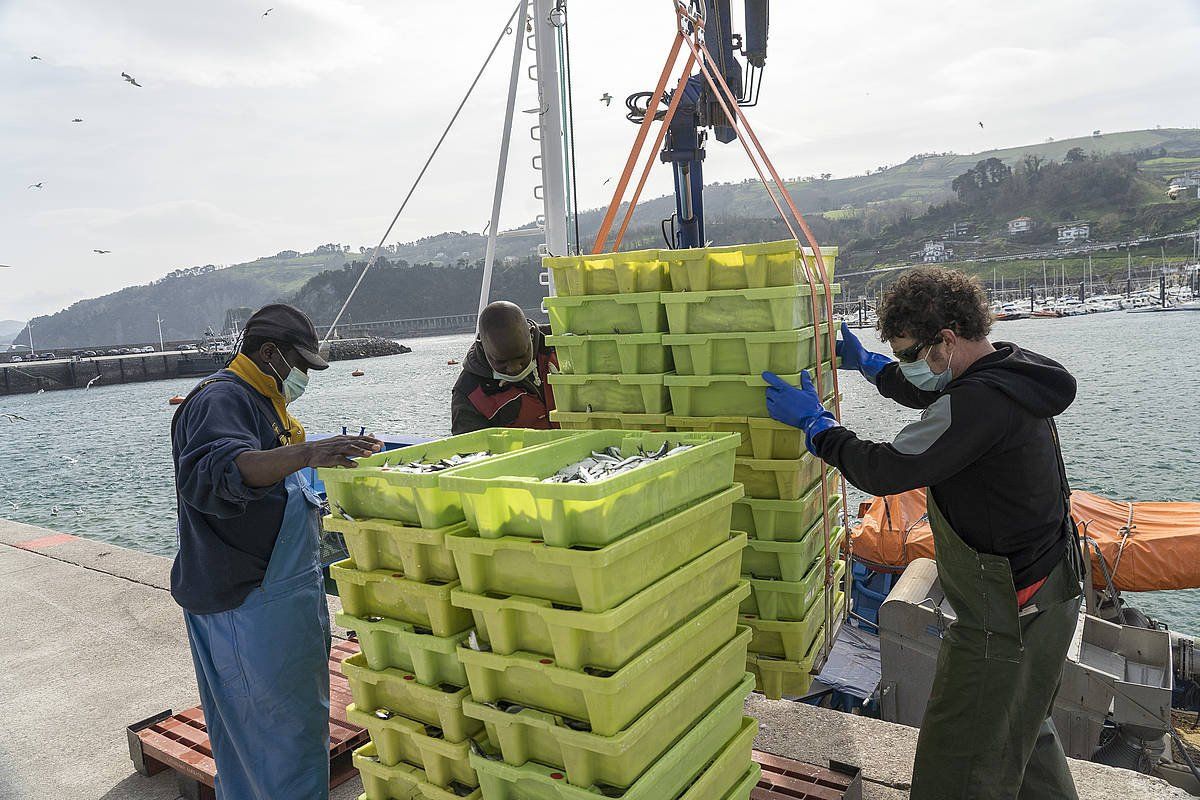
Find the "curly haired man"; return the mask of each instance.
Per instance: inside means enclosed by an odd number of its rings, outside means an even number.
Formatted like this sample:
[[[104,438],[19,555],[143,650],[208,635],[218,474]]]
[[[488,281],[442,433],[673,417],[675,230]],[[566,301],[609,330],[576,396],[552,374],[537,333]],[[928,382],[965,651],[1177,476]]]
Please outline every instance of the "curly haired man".
[[[1008,342],[989,342],[992,314],[979,282],[957,271],[921,267],[904,273],[880,301],[878,328],[895,358],[867,351],[845,325],[837,349],[842,369],[857,370],[887,398],[923,413],[890,443],[863,441],[822,408],[806,375],[799,390],[768,373],[768,406],[775,419],[805,430],[809,452],[842,471],[849,483],[877,496],[925,487],[940,582],[957,618],[944,633],[930,699],[919,735],[911,796],[913,800],[957,800],[969,798],[1071,799],[1078,797],[1050,715],[1080,605],[1079,551],[1053,418],[1072,404],[1076,381],[1060,364]]]

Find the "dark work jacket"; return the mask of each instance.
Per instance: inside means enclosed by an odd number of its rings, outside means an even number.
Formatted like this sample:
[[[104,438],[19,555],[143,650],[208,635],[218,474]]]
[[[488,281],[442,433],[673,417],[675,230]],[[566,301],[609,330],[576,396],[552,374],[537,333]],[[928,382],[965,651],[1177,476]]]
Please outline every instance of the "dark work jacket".
[[[279,448],[281,423],[270,403],[246,383],[229,372],[223,370],[213,377],[229,378],[215,381],[194,392],[177,412],[173,438],[178,514],[178,551],[171,573],[171,592],[178,605],[191,612],[201,614],[220,612],[240,606],[248,594],[262,583],[283,516],[287,496],[283,483],[263,488],[246,487],[235,459],[246,451]]]
[[[488,428],[507,427],[545,429],[559,427],[549,419],[549,412],[554,409],[553,391],[547,380],[548,375],[559,370],[554,348],[545,345],[547,329],[530,322],[530,329],[536,366],[534,372],[525,380],[518,384],[503,383],[495,378],[478,339],[472,344],[463,362],[463,369],[452,391],[452,433],[457,434]]]
[[[1068,534],[1056,444],[1050,422],[1074,401],[1077,382],[1061,364],[1011,343],[997,342],[994,353],[981,358],[939,392],[920,391],[906,380],[896,363],[889,364],[875,379],[880,394],[910,408],[925,409],[920,420],[905,427],[891,444],[864,441],[845,428],[835,427],[815,436],[814,444],[821,458],[842,471],[847,481],[862,490],[881,497],[927,486],[951,526],[968,545],[982,553],[1008,557],[1018,590],[1045,578],[1062,557]]]

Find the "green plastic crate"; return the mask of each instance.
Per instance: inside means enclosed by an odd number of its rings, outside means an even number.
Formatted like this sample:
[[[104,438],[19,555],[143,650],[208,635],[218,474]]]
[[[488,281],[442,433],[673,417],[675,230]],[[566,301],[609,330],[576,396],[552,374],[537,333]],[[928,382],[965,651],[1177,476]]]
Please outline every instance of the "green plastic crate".
[[[557,423],[564,429],[575,430],[617,430],[663,432],[668,431],[667,414],[626,414],[607,412],[568,412],[555,409],[550,412],[550,420]]]
[[[735,480],[744,484],[747,498],[793,501],[804,497],[814,485],[819,485],[823,461],[807,452],[799,459],[764,460],[739,458],[735,460]],[[829,488],[831,493],[837,485],[829,481]]]
[[[823,595],[825,571],[823,557],[812,565],[807,575],[799,581],[789,581],[773,579],[751,579],[751,594],[740,606],[739,613],[765,620],[790,621],[803,621],[815,601]],[[845,561],[837,560],[834,565],[833,576],[833,586],[840,586],[845,575]]]
[[[474,612],[477,637],[497,653],[508,656],[520,651],[543,655],[565,669],[578,670],[589,668],[616,671],[689,617],[735,587],[740,579],[741,552],[747,539],[740,533],[607,612],[591,613],[559,607],[549,601],[518,596],[498,597],[454,591],[453,602]]]
[[[360,710],[353,703],[346,707],[346,717],[349,722],[367,730],[381,764],[391,767],[403,762],[423,768],[426,773],[426,781],[444,789],[453,783],[472,788],[479,786],[475,771],[470,765],[468,756],[473,745],[483,748],[488,746],[485,732],[479,732],[470,740],[456,743],[445,740],[439,727],[396,715],[384,720],[371,711]]]
[[[665,376],[665,384],[670,394],[670,404],[674,415],[681,417],[750,417],[769,418],[766,402],[766,391],[769,384],[758,373],[746,375],[707,375],[703,376],[669,375]],[[825,382],[823,386],[826,404],[833,396],[833,387],[831,362],[825,362],[822,372]],[[782,379],[795,387],[801,385],[801,373],[778,375]]]
[[[729,538],[732,504],[743,495],[741,487],[737,485],[640,529],[601,549],[547,548],[542,542],[519,537],[484,539],[467,530],[445,540],[457,563],[463,590],[474,594],[517,594],[577,607],[586,612],[602,612],[613,608]]]
[[[541,264],[553,274],[555,294],[562,297],[622,294],[665,291],[672,287],[668,275],[668,264],[658,249],[637,251],[552,257],[544,257]]]
[[[778,331],[795,330],[811,326],[814,322],[810,287],[795,285],[767,288],[661,293],[661,302],[666,311],[669,332],[674,335],[682,334]],[[817,319],[823,323],[828,319],[823,287],[817,286]],[[833,290],[835,294],[840,290],[835,284]]]
[[[743,553],[742,568],[743,574],[757,579],[793,582],[809,579],[812,565],[816,560],[825,558],[824,526],[813,526],[810,535],[796,542],[749,540]],[[836,557],[844,537],[844,528],[837,526],[830,528],[829,552]]]
[[[577,297],[562,296],[549,297],[544,300],[553,334],[557,336],[569,334],[583,335],[663,333],[668,330],[666,312],[661,302],[661,292],[647,292],[630,294]]]
[[[356,633],[369,668],[375,670],[394,668],[414,673],[420,683],[427,685],[446,683],[458,686],[466,686],[466,674],[457,656],[458,644],[469,637],[470,630],[447,637],[439,637],[424,632],[411,624],[384,618],[377,618],[373,621],[353,616],[341,611],[335,617],[337,624]]]
[[[365,791],[358,800],[483,800],[481,789],[460,785],[450,788],[444,788],[433,783],[424,769],[405,763],[400,763],[393,766],[386,766],[381,762],[374,742],[370,742],[353,752],[352,764],[359,771]]]
[[[677,800],[711,800],[738,797],[735,791],[746,785],[746,777],[753,773],[757,783],[759,766],[752,761],[753,744],[759,728],[757,720],[751,717],[743,717],[740,729],[690,786],[679,796]],[[747,786],[740,800],[747,800],[751,788]]]
[[[423,582],[433,580],[454,580],[458,577],[451,555],[444,545],[447,534],[467,529],[465,522],[434,529],[410,527],[392,520],[380,519],[347,520],[334,515],[327,515],[323,521],[325,530],[343,534],[351,559],[359,568],[367,571],[378,570],[399,571],[412,580]]]
[[[725,432],[738,433],[741,437],[741,443],[735,455],[749,458],[778,459],[800,458],[805,451],[804,433],[799,429],[765,417],[725,416],[703,417],[691,417],[671,415],[665,417],[668,430],[700,432]]]
[[[747,532],[751,538],[766,541],[796,542],[809,537],[810,531],[822,526],[819,511],[821,503],[821,488],[819,481],[799,499],[790,501],[744,498],[735,504],[731,524],[732,529]],[[829,492],[826,514],[832,527],[838,525],[841,507],[840,482],[835,480],[837,473],[830,468],[827,484]]]
[[[664,384],[665,374],[638,374],[634,375],[612,374],[549,374],[548,380],[553,389],[556,408],[570,412],[593,412],[664,414],[670,411],[670,396]]]
[[[559,717],[529,708],[509,707],[507,711],[469,701],[464,703],[464,712],[483,721],[491,742],[497,745],[505,762],[517,766],[530,761],[561,768],[568,783],[585,788],[598,784],[621,788],[629,787],[690,727],[700,722],[710,713],[728,717],[729,737],[739,727],[744,699],[752,689],[754,677],[744,672],[748,631],[742,629],[734,639],[695,670],[635,722],[614,736],[601,736],[565,726]]]
[[[350,558],[330,566],[330,575],[337,584],[343,608],[347,614],[357,617],[380,616],[398,620],[427,628],[436,636],[447,637],[471,628],[471,616],[450,604],[451,592],[459,585],[458,581],[438,582],[419,582],[388,570],[360,571]]]
[[[719,800],[750,800],[753,792],[761,779],[761,767],[754,762],[734,787]],[[686,796],[679,800],[703,800],[700,796],[694,797]]]
[[[510,429],[487,429],[381,453],[357,460],[358,467],[353,469],[323,468],[318,471],[336,515],[339,508],[353,517],[388,519],[432,529],[460,522],[464,519],[460,500],[455,493],[445,491],[439,487],[439,476],[457,471],[453,468],[440,473],[414,474],[385,470],[383,464],[442,459],[456,454],[489,451],[495,454],[503,454],[560,440],[575,435],[573,431]]]
[[[740,332],[673,335],[663,336],[662,344],[670,347],[675,371],[680,375],[698,376],[717,375],[757,375],[769,370],[778,374],[794,374],[813,367],[817,362],[814,329],[810,327],[797,330],[744,333]],[[823,328],[825,338],[820,341],[823,360],[830,360],[833,351],[828,342],[828,333],[832,328],[826,323]]]
[[[599,736],[611,736],[628,726],[684,677],[734,637],[737,629],[738,606],[749,593],[749,585],[744,582],[687,620],[616,672],[568,670],[537,654],[521,653],[506,656],[460,648],[459,656],[466,668],[474,702],[495,704],[504,701],[575,719]]]
[[[715,800],[711,797],[682,795],[691,786],[708,784],[701,781],[706,769],[739,757],[750,758],[741,751],[747,741],[752,742],[759,725],[753,718],[743,717],[732,725],[728,714],[710,713],[689,729],[629,787],[622,789],[606,786],[578,787],[568,784],[560,769],[530,761],[519,767],[476,753],[471,754],[471,763],[476,768],[484,795],[490,800],[598,800],[602,797],[631,800]],[[734,708],[744,701],[732,694],[723,701]]]
[[[804,262],[808,262],[816,276],[816,260],[810,248],[804,248],[805,260],[801,260],[799,247],[795,239],[774,242],[717,247],[660,251],[660,257],[668,263],[671,286],[675,292],[772,287],[806,283]],[[822,247],[821,251],[828,276],[832,280],[835,260],[838,252],[837,247]]]
[[[354,703],[358,708],[374,710],[384,708],[405,717],[439,727],[449,742],[462,742],[478,733],[483,728],[477,720],[464,716],[462,708],[463,701],[469,696],[469,689],[446,684],[430,687],[419,683],[413,673],[396,669],[372,670],[367,667],[365,659],[360,652],[342,661],[342,671],[348,681]]]
[[[801,661],[811,648],[817,634],[827,622],[824,599],[812,604],[801,621],[764,620],[753,615],[740,614],[740,623],[749,626],[754,632],[749,648],[750,653],[770,656],[791,661]],[[844,592],[838,591],[834,596],[834,615],[839,617],[844,604]]]
[[[771,656],[749,653],[747,657],[747,669],[755,677],[755,690],[771,700],[779,700],[786,696],[791,697],[803,697],[809,692],[814,677],[813,668],[824,647],[825,627],[821,626],[818,630],[806,654],[801,659],[791,661]]]
[[[549,547],[604,547],[645,524],[732,485],[733,461],[739,438],[728,434],[706,434],[597,431],[576,434],[570,439],[510,457],[503,457],[458,470],[442,479],[444,488],[460,493],[469,524],[486,539],[511,535],[544,540]],[[588,456],[591,452],[613,446],[628,456],[641,448],[654,453],[665,443],[672,447],[682,444],[692,445],[691,449],[607,479],[588,484],[544,483],[540,480]]]
[[[567,374],[661,374],[675,370],[672,350],[664,344],[662,333],[641,334],[610,334],[586,336],[568,335],[546,337],[546,343],[555,348],[560,369]]]

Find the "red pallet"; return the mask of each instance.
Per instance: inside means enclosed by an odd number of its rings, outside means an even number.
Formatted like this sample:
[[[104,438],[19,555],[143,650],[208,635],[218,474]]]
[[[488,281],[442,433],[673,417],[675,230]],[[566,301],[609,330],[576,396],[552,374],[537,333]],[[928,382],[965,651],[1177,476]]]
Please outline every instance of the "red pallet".
[[[755,750],[752,755],[753,760],[760,765],[762,772],[761,779],[750,795],[750,800],[862,800],[861,770],[853,766],[831,761],[828,770],[808,764]]]
[[[213,789],[216,770],[201,707],[197,706],[176,715],[169,710],[127,727],[127,734],[130,756],[139,774],[150,776],[167,769],[174,770],[180,793],[190,800],[213,800],[215,796]],[[341,784],[356,774],[351,761],[351,751],[368,741],[368,731],[349,722],[346,717],[345,709],[352,701],[349,685],[340,668],[342,660],[361,651],[356,640],[334,640],[329,662],[330,680],[330,788]]]

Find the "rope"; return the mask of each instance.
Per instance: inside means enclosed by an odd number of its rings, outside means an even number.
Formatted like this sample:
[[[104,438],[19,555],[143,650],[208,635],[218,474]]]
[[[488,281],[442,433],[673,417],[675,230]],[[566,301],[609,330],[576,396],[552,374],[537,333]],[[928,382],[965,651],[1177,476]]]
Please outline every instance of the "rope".
[[[1129,538],[1137,526],[1133,524],[1134,506],[1133,502],[1128,502],[1128,512],[1126,525],[1120,529],[1121,535],[1121,539],[1112,571],[1114,581],[1127,543]]]
[[[517,3],[484,61],[417,176],[388,227],[379,241],[366,265],[322,340],[323,345],[329,340],[370,268],[374,265],[381,249],[409,202],[478,83],[491,60],[505,36],[512,32],[512,24],[523,4]]]

